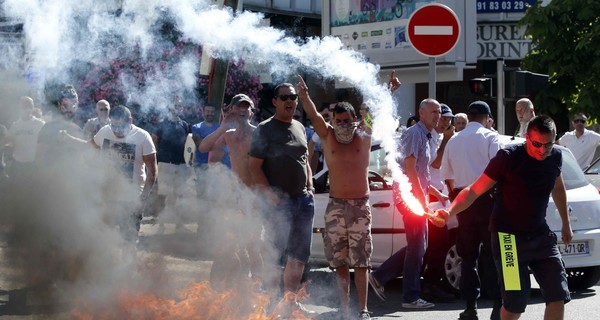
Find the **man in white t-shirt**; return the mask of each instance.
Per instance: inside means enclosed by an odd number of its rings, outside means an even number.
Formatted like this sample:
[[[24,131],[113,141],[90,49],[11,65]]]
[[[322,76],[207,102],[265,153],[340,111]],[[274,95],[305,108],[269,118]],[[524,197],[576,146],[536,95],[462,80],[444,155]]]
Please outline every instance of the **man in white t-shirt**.
[[[127,107],[119,105],[111,111],[111,121],[110,125],[102,127],[93,138],[92,143],[97,147],[103,150],[110,151],[116,162],[124,175],[140,188],[141,196],[142,206],[147,206],[149,201],[149,196],[156,182],[157,174],[157,170],[156,149],[149,133],[146,131],[132,124],[131,112]],[[133,215],[133,223],[126,219],[120,222],[121,231],[126,239],[131,239],[137,237],[142,216],[139,212]],[[135,226],[135,231],[131,228]]]
[[[588,119],[584,113],[576,113],[571,123],[575,126],[573,131],[567,132],[559,139],[558,143],[563,146],[567,147],[573,154],[582,170],[585,170],[591,163],[594,159],[596,148],[600,143],[600,134],[585,128]]]
[[[26,174],[31,171],[34,162],[36,158],[37,142],[39,133],[46,122],[33,116],[34,102],[32,98],[24,96],[20,100],[20,105],[21,113],[20,118],[13,123],[8,130],[7,139],[8,144],[12,145],[13,149],[12,155],[13,161],[11,165],[11,174],[15,176]]]

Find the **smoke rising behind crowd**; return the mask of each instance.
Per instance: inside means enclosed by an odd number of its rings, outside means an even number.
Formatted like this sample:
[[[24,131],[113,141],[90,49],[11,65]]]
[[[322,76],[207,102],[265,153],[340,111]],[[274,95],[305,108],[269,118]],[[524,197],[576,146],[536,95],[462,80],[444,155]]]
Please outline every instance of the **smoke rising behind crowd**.
[[[2,10],[7,17],[23,23],[26,57],[15,47],[0,56],[0,65],[18,75],[11,79],[2,79],[2,86],[20,88],[23,95],[35,92],[43,99],[48,84],[77,82],[74,76],[79,75],[91,65],[106,66],[121,55],[139,52],[139,60],[149,59],[161,52],[178,50],[172,41],[165,40],[157,31],[166,21],[172,25],[180,39],[209,49],[214,58],[240,60],[267,68],[277,78],[296,83],[298,73],[316,79],[335,79],[348,83],[357,89],[374,118],[374,135],[390,153],[387,160],[393,162],[395,155],[393,135],[398,123],[392,114],[395,108],[386,84],[380,83],[377,66],[367,62],[360,53],[345,49],[340,40],[334,37],[301,39],[286,36],[285,31],[261,25],[263,15],[250,12],[235,13],[230,9],[220,9],[209,1],[187,0],[134,0],[112,1],[81,0],[3,0]],[[136,270],[133,262],[123,258],[121,250],[125,244],[110,222],[124,206],[133,206],[137,196],[107,158],[93,150],[82,149],[73,154],[69,165],[49,164],[31,177],[27,184],[10,186],[2,192],[9,196],[0,205],[3,218],[15,226],[10,235],[28,254],[29,261],[21,254],[10,262],[27,271],[29,278],[42,273],[56,281],[75,278],[75,284],[64,289],[74,297],[96,300],[108,299],[117,289],[136,280],[130,274]],[[197,52],[183,50],[175,64],[159,69],[147,78],[143,87],[139,86],[135,75],[124,70],[114,77],[125,88],[127,104],[139,104],[144,111],[152,107],[166,109],[175,94],[194,90],[200,60]],[[180,202],[190,218],[195,221],[206,215],[217,215],[240,206],[254,209],[258,201],[252,192],[224,170],[215,169],[206,173],[212,187],[205,197],[197,199],[194,193]],[[4,91],[5,96],[0,96],[2,115],[11,114],[5,110],[18,110],[11,103],[17,90]],[[395,166],[391,166],[397,179],[404,179]],[[59,265],[48,264],[61,256],[65,257]],[[0,119],[8,127],[8,119]],[[68,270],[64,276],[59,270]],[[28,75],[26,83],[22,75]]]

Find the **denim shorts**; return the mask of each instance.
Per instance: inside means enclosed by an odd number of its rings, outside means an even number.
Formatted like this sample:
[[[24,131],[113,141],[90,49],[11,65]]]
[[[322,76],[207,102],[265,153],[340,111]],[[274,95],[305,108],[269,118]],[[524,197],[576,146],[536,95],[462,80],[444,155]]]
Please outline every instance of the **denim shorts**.
[[[266,214],[265,219],[265,227],[267,243],[271,245],[271,254],[264,258],[271,260],[275,264],[285,265],[288,258],[306,264],[309,260],[312,238],[312,230],[314,215],[314,197],[308,193],[301,196],[289,198],[284,200],[272,211]]]
[[[500,283],[502,290],[503,305],[509,311],[515,313],[524,313],[530,293],[531,287],[529,269],[533,274],[541,289],[543,298],[546,303],[561,301],[567,302],[570,301],[570,296],[564,264],[557,246],[557,239],[556,234],[551,231],[547,231],[531,237],[515,236],[519,269],[519,275],[521,286],[521,290],[515,291],[505,291],[502,270],[498,233],[492,233],[491,239],[493,256],[499,276]]]

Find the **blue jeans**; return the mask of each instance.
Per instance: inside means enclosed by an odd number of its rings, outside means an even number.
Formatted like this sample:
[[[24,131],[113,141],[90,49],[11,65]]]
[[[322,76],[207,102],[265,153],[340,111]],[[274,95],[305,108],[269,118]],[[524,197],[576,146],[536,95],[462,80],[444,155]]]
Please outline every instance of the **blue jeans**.
[[[428,228],[426,219],[415,214],[407,212],[403,217],[407,241],[407,246],[400,249],[389,258],[378,268],[373,273],[373,277],[383,286],[392,279],[403,275],[403,302],[412,302],[420,298],[420,293],[421,289],[420,282],[420,274],[422,269],[425,252],[427,244],[427,236]]]
[[[407,240],[406,255],[404,260],[403,277],[403,302],[413,302],[420,298],[421,287],[420,284],[420,275],[423,263],[423,259],[427,245],[427,234],[428,230],[427,219],[412,213],[405,213],[403,217]]]
[[[265,221],[266,236],[273,252],[265,258],[271,259],[271,263],[285,265],[287,258],[306,264],[309,259],[312,240],[312,231],[314,216],[314,197],[308,193],[301,196],[289,198],[284,200],[271,212],[266,214]]]
[[[406,253],[407,247],[403,247],[386,260],[382,265],[372,272],[372,276],[376,279],[381,286],[385,286],[385,284],[391,280],[401,276],[403,272],[404,264]]]

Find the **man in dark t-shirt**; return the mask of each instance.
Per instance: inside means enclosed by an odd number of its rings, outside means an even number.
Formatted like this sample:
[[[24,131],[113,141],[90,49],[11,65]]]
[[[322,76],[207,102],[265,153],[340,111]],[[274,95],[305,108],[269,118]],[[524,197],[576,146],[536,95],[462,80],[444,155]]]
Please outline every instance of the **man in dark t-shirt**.
[[[292,84],[284,83],[275,88],[273,101],[276,111],[274,116],[260,123],[254,133],[250,150],[249,169],[255,183],[264,193],[268,201],[274,208],[265,214],[265,225],[266,233],[270,238],[266,240],[272,250],[264,254],[265,265],[284,264],[284,291],[295,294],[299,288],[303,271],[310,254],[314,208],[312,173],[307,161],[308,157],[306,135],[304,126],[292,117],[298,104],[296,90]],[[279,271],[265,272],[273,277],[266,282],[270,290],[279,291]],[[298,312],[305,314],[315,313],[305,309],[301,304],[293,302],[284,310],[289,313]]]
[[[71,162],[81,156],[76,150],[80,148],[78,144],[65,139],[65,134],[79,138],[83,138],[83,131],[78,125],[73,122],[73,118],[78,106],[78,95],[74,87],[70,85],[67,85],[61,90],[57,104],[57,111],[53,116],[52,120],[45,123],[38,135],[38,142],[36,156],[36,162],[47,169],[50,166],[62,166],[67,169]],[[53,170],[45,170],[50,173]]]
[[[530,121],[527,130],[525,143],[509,147],[500,151],[490,162],[481,176],[472,184],[461,191],[448,209],[449,216],[460,213],[471,205],[476,199],[496,185],[495,204],[490,221],[492,249],[501,284],[503,303],[501,319],[517,319],[525,310],[530,290],[529,269],[533,273],[541,288],[546,306],[545,314],[556,315],[556,319],[562,319],[564,315],[564,304],[570,300],[570,296],[563,262],[557,246],[557,238],[546,223],[546,211],[551,194],[562,221],[561,237],[563,242],[568,244],[572,239],[573,235],[567,211],[566,192],[561,172],[562,160],[562,152],[553,146],[556,136],[556,127],[552,119],[546,116],[537,116]]]
[[[177,205],[177,198],[181,197],[185,186],[190,174],[184,158],[185,143],[190,130],[189,124],[180,118],[179,114],[181,110],[180,99],[177,95],[168,109],[168,115],[162,122],[158,123],[155,133],[152,136],[156,146],[157,151],[158,173],[158,194],[165,196],[165,212],[170,215],[174,214],[175,222],[178,229],[183,227],[182,215],[185,210]],[[162,230],[164,226],[161,220],[160,229]]]

